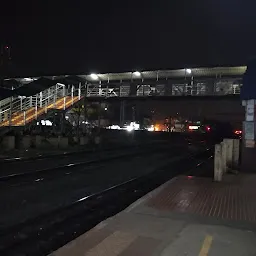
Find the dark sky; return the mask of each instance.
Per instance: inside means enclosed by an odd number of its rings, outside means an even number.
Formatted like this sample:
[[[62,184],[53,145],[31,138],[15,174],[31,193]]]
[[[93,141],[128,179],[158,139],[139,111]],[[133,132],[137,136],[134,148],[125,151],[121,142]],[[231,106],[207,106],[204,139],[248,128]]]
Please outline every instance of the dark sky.
[[[19,1],[6,1],[0,5],[1,42],[12,46],[12,74],[33,75],[47,74],[105,72],[188,67],[198,66],[229,65],[236,65],[245,64],[249,57],[256,55],[256,5],[255,1],[235,0],[167,0],[144,1],[98,0],[93,1],[87,0]]]

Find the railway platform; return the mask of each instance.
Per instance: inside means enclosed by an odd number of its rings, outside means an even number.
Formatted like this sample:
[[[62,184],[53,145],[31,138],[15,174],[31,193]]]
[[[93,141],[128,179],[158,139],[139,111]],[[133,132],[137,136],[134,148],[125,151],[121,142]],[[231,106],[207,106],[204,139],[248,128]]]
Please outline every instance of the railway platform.
[[[219,183],[214,182],[209,178],[186,176],[179,176],[169,181],[140,199],[118,214],[100,223],[94,228],[51,254],[51,256],[68,256],[72,255],[81,256],[167,256],[208,256],[220,256],[224,255],[243,256],[256,255],[256,202],[255,198],[256,192],[256,174],[239,174],[237,175],[226,175],[223,181]]]

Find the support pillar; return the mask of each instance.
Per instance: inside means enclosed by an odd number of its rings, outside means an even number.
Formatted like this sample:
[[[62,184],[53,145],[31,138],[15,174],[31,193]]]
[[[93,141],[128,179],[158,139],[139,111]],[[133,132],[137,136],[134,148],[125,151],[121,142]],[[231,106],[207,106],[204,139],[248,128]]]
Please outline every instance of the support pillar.
[[[63,86],[63,110],[67,109],[66,108],[66,89],[64,84]]]
[[[13,126],[12,125],[12,119],[13,105],[13,98],[12,96],[10,102],[9,117],[9,127]]]
[[[23,109],[23,97],[21,95],[20,100],[20,111],[24,110]]]
[[[26,124],[26,111],[23,111],[23,121],[25,127]]]
[[[40,92],[39,97],[39,105],[41,109],[43,106],[42,102],[43,100],[43,94],[44,93]]]
[[[221,157],[222,167],[223,173],[226,173],[227,171],[227,144],[223,141],[221,144]]]
[[[98,129],[100,132],[101,121],[100,123],[101,119],[101,102],[99,102],[98,105]]]
[[[56,85],[54,91],[54,96],[53,94],[54,100],[54,109],[56,109],[57,93],[58,93],[58,85]]]
[[[232,170],[233,165],[232,167],[233,163],[233,139],[224,139],[224,141],[226,149],[226,163],[227,167],[231,168]]]
[[[233,166],[236,170],[238,168],[239,164],[240,147],[240,140],[238,139],[234,139],[233,146]]]
[[[125,101],[121,101],[120,104],[121,104],[120,109],[120,127],[123,127],[124,126],[125,118]]]
[[[243,104],[245,108],[245,120],[243,123],[243,131],[242,148],[241,167],[241,171],[246,172],[256,172],[255,161],[256,156],[255,139],[255,101],[254,99],[252,100],[247,100],[243,101]]]
[[[38,96],[36,93],[36,97],[35,101],[36,99],[35,106],[35,119],[37,120],[38,115],[37,111],[38,113],[38,105],[37,107],[38,103],[37,100],[38,102],[37,98],[38,100]]]
[[[78,94],[78,98],[80,101],[81,97],[81,83],[79,83]]]
[[[84,106],[83,113],[84,111],[83,115],[84,113],[84,119],[83,132],[85,135],[86,131],[86,127],[87,115],[87,96],[85,91],[84,100]]]
[[[72,105],[74,104],[74,86],[72,85],[71,89],[71,93]]]
[[[30,109],[33,105],[33,96],[30,96]]]
[[[245,116],[243,124],[242,152],[241,153],[241,172],[252,172],[256,173],[256,168],[255,161],[256,157],[255,134],[255,130],[256,120],[255,116],[256,94],[255,86],[256,76],[256,58],[250,61],[246,71],[243,77],[243,85],[241,88],[241,92],[240,97],[241,95],[242,104],[245,108]]]
[[[220,182],[222,179],[222,164],[221,157],[222,155],[221,150],[222,152],[221,147],[221,145],[220,144],[216,144],[215,147],[214,164],[214,181]]]
[[[61,118],[60,122],[61,120],[61,134],[63,135],[65,132],[65,110],[63,110],[60,118]]]

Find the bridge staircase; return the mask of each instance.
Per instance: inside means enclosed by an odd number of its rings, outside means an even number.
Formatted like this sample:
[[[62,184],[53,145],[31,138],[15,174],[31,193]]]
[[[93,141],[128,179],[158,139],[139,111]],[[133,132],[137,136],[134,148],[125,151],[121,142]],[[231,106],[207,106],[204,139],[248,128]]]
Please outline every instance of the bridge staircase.
[[[50,111],[55,110],[66,110],[72,106],[76,103],[81,99],[81,87],[77,88],[73,86],[66,86],[62,84],[58,84],[49,88],[34,95],[28,97],[24,96],[19,96],[7,98],[1,101],[0,102],[0,128],[9,127],[22,127],[27,125],[36,120],[41,118],[45,115]]]

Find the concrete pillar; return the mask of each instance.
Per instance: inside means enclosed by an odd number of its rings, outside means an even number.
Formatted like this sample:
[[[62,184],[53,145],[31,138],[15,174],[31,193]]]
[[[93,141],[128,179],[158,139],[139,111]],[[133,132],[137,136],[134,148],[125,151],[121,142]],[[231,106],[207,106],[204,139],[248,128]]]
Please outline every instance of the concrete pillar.
[[[40,148],[42,144],[42,136],[36,135],[35,138],[35,144],[36,148]]]
[[[221,157],[222,167],[223,173],[226,173],[227,171],[227,147],[225,142],[223,141],[221,144]]]
[[[50,143],[52,147],[57,148],[59,144],[58,143],[58,138],[55,137],[51,137],[47,139],[49,143]]]
[[[220,144],[216,144],[215,147],[214,164],[214,181],[218,181],[218,182],[222,180],[222,164],[221,157],[222,155],[221,150],[221,146]]]
[[[87,145],[89,142],[89,138],[86,136],[84,136],[80,138],[80,145]]]
[[[22,143],[22,148],[25,149],[27,149],[31,147],[31,145],[32,141],[31,136],[25,136],[22,138],[22,142],[21,145]]]
[[[75,143],[79,143],[80,139],[78,136],[74,136],[73,139]]]
[[[226,159],[227,167],[231,168],[232,167],[233,159],[233,139],[224,139],[224,143],[226,144]]]
[[[68,138],[67,137],[63,137],[59,136],[58,139],[58,144],[59,148],[67,148],[68,146]]]
[[[238,139],[234,139],[233,142],[233,161],[232,166],[236,169],[238,168],[239,164],[240,147],[240,140]]]
[[[3,137],[3,141],[2,143],[4,151],[5,149],[6,151],[15,149],[15,136],[7,136]]]

